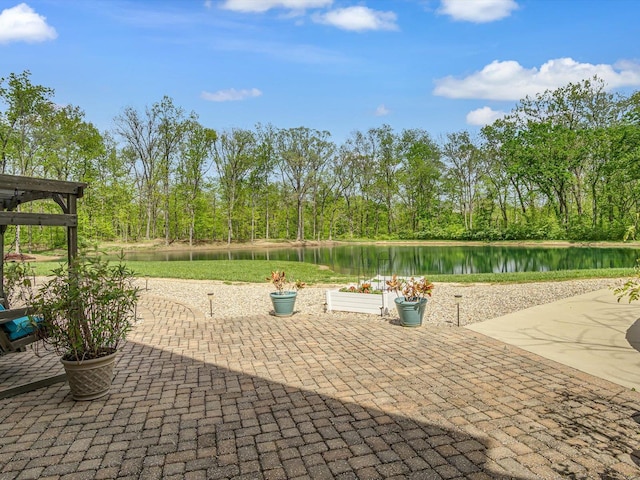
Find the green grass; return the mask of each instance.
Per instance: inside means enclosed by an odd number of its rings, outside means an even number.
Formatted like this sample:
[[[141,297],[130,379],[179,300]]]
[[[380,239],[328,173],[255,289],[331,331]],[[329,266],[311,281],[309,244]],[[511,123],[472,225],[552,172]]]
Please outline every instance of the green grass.
[[[356,281],[357,277],[340,274],[308,263],[286,261],[245,260],[219,261],[127,261],[127,265],[135,271],[137,276],[144,277],[209,280],[232,282],[264,283],[272,270],[284,270],[291,280],[299,279],[308,284],[345,284]],[[634,275],[634,268],[618,268],[610,269],[574,270],[546,272],[527,272],[453,275],[446,274],[436,275],[428,275],[429,280],[436,282],[479,283],[519,283],[598,278],[622,278]],[[35,262],[36,275],[46,275],[60,263],[57,262]]]
[[[209,280],[215,280],[229,282],[267,283],[266,279],[272,270],[284,270],[288,278],[292,281],[299,279],[308,284],[340,284],[355,281],[355,277],[339,274],[331,270],[323,269],[316,265],[307,263],[287,261],[247,260],[223,260],[209,261],[204,260],[200,261],[128,261],[124,262],[139,276],[144,277]],[[36,268],[36,275],[45,275],[60,264],[56,262],[38,262],[33,264]]]
[[[429,279],[434,282],[480,283],[523,283],[553,281],[560,281],[582,279],[609,278],[621,278],[633,276],[635,272],[633,268],[613,268],[611,269],[598,269],[570,270],[543,272],[522,272],[454,275],[445,274],[437,275],[430,275]]]

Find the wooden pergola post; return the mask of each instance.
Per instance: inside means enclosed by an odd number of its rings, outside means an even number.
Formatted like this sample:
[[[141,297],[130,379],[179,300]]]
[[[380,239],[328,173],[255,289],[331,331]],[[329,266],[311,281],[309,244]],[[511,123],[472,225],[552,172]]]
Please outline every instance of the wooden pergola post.
[[[67,230],[67,252],[69,264],[77,256],[78,248],[78,241],[77,228],[78,224],[77,213],[77,199],[82,197],[87,184],[80,182],[74,182],[0,174],[0,260],[0,295],[4,300],[4,235],[8,225],[31,225],[64,226]],[[35,213],[16,211],[18,206],[36,200],[51,200],[60,206],[63,214],[43,213]]]
[[[72,260],[77,257],[78,249],[77,219],[77,199],[78,197],[74,195],[68,194],[67,197],[68,213],[72,215],[76,218],[76,222],[75,225],[67,225],[67,232],[68,260],[71,265]]]

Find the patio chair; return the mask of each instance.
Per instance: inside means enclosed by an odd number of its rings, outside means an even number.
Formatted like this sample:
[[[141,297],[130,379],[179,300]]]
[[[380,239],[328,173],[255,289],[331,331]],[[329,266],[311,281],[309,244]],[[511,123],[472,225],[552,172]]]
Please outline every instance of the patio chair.
[[[42,333],[38,327],[39,318],[31,315],[32,313],[29,308],[5,309],[4,305],[0,302],[0,354],[17,352],[25,350],[25,346],[34,342],[41,338]]]

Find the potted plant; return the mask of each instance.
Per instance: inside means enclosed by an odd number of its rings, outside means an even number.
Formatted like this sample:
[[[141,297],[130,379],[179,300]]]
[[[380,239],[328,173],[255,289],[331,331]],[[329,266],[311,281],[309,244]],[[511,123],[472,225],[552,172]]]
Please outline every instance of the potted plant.
[[[423,277],[416,278],[412,277],[408,279],[401,278],[394,274],[391,280],[386,282],[389,289],[403,295],[394,299],[402,326],[407,327],[416,327],[421,326],[427,302],[427,297],[431,297],[434,285]]]
[[[274,309],[275,316],[283,317],[292,316],[297,295],[297,291],[305,287],[305,283],[299,280],[289,282],[284,271],[272,271],[270,276],[266,279],[275,286],[276,291],[271,293],[270,295]]]
[[[90,400],[106,395],[111,385],[116,354],[125,341],[135,319],[139,290],[134,284],[133,272],[122,263],[112,264],[100,256],[80,256],[69,264],[63,264],[52,271],[52,276],[29,295],[23,295],[24,303],[29,303],[38,318],[42,340],[45,348],[51,348],[61,356],[73,398],[77,400]]]

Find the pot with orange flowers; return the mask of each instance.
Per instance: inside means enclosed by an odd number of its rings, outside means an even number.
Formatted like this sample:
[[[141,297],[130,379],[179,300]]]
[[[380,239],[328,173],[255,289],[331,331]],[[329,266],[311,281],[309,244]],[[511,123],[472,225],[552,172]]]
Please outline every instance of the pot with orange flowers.
[[[417,327],[422,325],[424,315],[427,302],[427,297],[431,296],[434,285],[425,278],[421,277],[416,278],[412,277],[407,279],[399,277],[394,274],[391,280],[386,282],[389,289],[397,293],[403,295],[394,299],[402,327]]]
[[[305,287],[305,283],[299,280],[289,282],[284,271],[272,271],[270,276],[266,279],[275,286],[276,290],[270,294],[274,310],[274,315],[280,317],[287,317],[293,315],[295,303],[297,296],[297,291]]]

